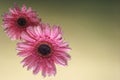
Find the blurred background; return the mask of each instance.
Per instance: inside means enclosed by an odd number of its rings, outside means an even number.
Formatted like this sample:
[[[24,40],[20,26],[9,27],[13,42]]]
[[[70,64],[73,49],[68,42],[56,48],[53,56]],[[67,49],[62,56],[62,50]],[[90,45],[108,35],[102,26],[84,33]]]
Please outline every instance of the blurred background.
[[[27,7],[32,7],[39,15],[39,17],[41,17],[43,22],[48,23],[52,25],[56,24],[61,26],[64,33],[64,37],[66,41],[70,44],[70,46],[72,49],[69,54],[70,54],[72,58],[69,62],[68,66],[64,67],[60,66],[57,66],[57,73],[55,77],[51,77],[43,78],[40,72],[38,75],[34,76],[31,71],[27,71],[25,67],[24,69],[20,63],[22,59],[16,55],[18,53],[15,49],[17,41],[12,41],[8,38],[4,32],[2,27],[0,27],[0,80],[120,80],[120,1],[118,0],[93,0],[95,1],[89,0],[85,0],[87,1],[81,0],[50,0],[0,0],[0,15],[8,11],[9,8],[12,7],[15,2],[20,6],[23,6],[21,5],[26,3]],[[0,19],[0,25],[2,25],[2,16]]]

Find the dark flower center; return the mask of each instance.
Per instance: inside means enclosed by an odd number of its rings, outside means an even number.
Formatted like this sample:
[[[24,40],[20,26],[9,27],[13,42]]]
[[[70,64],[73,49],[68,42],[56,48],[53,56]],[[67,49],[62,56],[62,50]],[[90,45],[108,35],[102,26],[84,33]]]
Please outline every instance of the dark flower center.
[[[51,47],[49,45],[45,44],[41,44],[38,48],[38,53],[43,55],[44,56],[49,55],[51,52]]]
[[[18,18],[17,22],[19,26],[20,25],[21,26],[25,26],[27,22],[25,18]]]

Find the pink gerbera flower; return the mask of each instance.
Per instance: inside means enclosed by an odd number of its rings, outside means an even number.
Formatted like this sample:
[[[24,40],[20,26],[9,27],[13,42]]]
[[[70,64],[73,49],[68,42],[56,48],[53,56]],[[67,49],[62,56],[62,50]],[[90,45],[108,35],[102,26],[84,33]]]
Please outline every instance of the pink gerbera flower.
[[[8,13],[4,14],[3,17],[3,27],[5,31],[10,38],[14,40],[22,38],[21,37],[21,33],[24,31],[26,31],[26,28],[29,26],[36,26],[40,23],[41,19],[38,18],[36,12],[31,9],[29,6],[28,10],[24,4],[21,9],[17,6],[15,5],[16,6],[12,9],[10,8]]]
[[[70,54],[69,56],[68,52],[70,49],[68,43],[64,42],[62,36],[62,32],[60,28],[61,27],[53,26],[51,29],[50,26],[48,24],[44,24],[41,26],[45,28],[43,29],[42,30],[40,26],[34,27],[28,27],[26,32],[23,33],[21,37],[24,41],[25,42],[21,42],[17,44],[17,50],[19,51],[18,55],[24,57],[25,57],[23,61],[22,60],[23,66],[27,66],[28,71],[29,69],[33,69],[33,73],[36,74],[40,71],[42,72],[42,74],[44,77],[47,76],[55,75],[56,74],[56,70],[55,63],[58,64],[63,65],[63,66],[67,65],[67,62],[70,58]]]

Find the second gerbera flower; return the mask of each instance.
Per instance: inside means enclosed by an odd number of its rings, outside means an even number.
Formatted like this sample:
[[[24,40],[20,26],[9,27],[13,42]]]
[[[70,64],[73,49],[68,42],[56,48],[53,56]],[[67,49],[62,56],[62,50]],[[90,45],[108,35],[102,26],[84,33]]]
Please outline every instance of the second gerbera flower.
[[[21,33],[24,31],[26,31],[26,28],[29,26],[35,26],[39,25],[39,24],[41,20],[42,19],[39,19],[35,11],[34,11],[30,8],[27,9],[25,5],[23,5],[21,9],[17,6],[16,6],[12,9],[10,9],[8,13],[4,14],[3,19],[3,28],[4,28],[6,33],[7,33],[10,38],[14,40],[22,38],[21,37]]]
[[[27,32],[24,32],[21,37],[22,37],[22,39],[26,41],[22,42],[21,42],[17,44],[17,50],[19,51],[18,55],[24,57],[25,57],[23,61],[22,60],[23,66],[27,66],[27,68],[28,70],[32,68],[33,69],[33,73],[36,74],[40,71],[42,71],[42,75],[45,77],[47,75],[49,76],[54,75],[56,74],[56,70],[55,63],[58,64],[63,65],[67,65],[67,61],[70,59],[70,55],[67,53],[70,49],[68,43],[64,42],[63,38],[62,37],[62,32],[60,28],[61,27],[53,26],[53,28],[49,28],[51,27],[47,24],[43,24],[42,27],[45,27],[42,29],[41,30],[41,26],[34,27],[29,27],[27,28]]]

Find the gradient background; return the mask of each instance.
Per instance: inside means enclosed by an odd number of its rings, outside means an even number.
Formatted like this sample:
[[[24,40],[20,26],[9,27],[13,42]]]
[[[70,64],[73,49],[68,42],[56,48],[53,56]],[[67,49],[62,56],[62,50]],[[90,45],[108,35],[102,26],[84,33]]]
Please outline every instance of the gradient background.
[[[69,66],[65,67],[59,66],[57,66],[57,73],[55,77],[51,77],[43,78],[40,73],[38,75],[34,76],[31,71],[27,71],[26,68],[22,68],[22,66],[19,62],[23,59],[17,56],[17,51],[15,50],[16,44],[17,41],[12,41],[7,37],[2,28],[1,26],[0,29],[0,80],[120,80],[120,1],[111,0],[107,0],[91,1],[90,0],[86,1],[72,0],[73,1],[67,0],[35,0],[0,0],[0,15],[1,15],[5,12],[7,12],[9,7],[13,7],[13,3],[15,2],[20,6],[23,4],[30,6],[39,13],[40,17],[41,17],[43,22],[47,23],[59,25],[61,26],[64,33],[64,37],[67,42],[69,42],[70,45],[72,49],[73,50],[69,53],[72,57],[71,61],[69,61]],[[0,26],[2,23],[2,18],[0,18]]]

